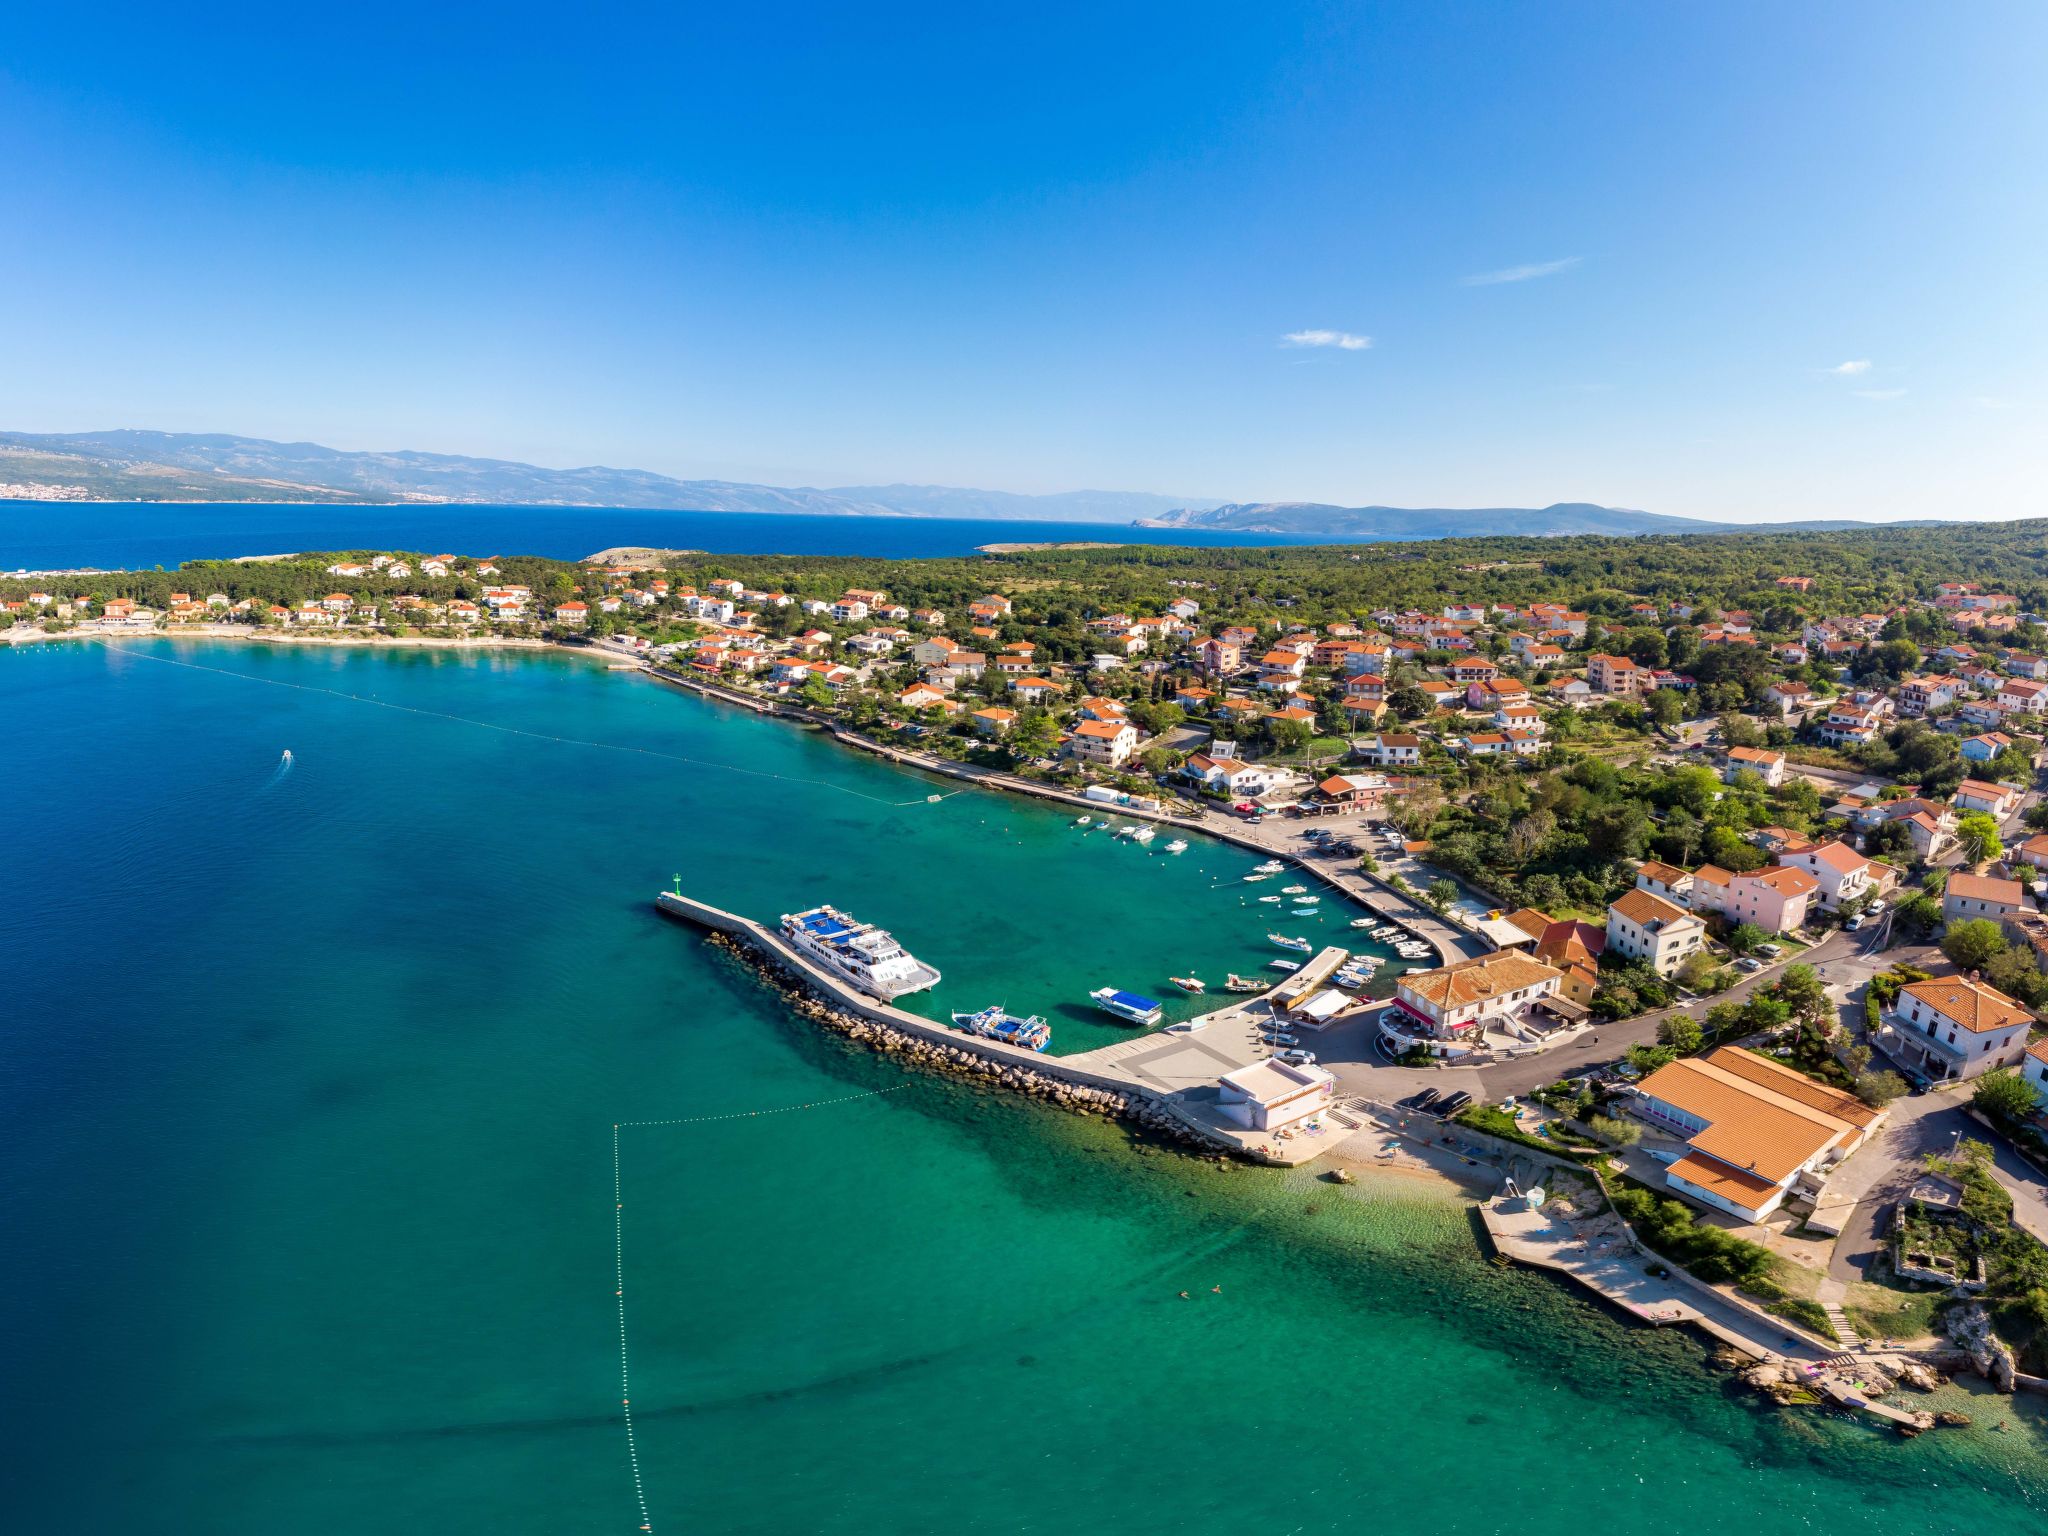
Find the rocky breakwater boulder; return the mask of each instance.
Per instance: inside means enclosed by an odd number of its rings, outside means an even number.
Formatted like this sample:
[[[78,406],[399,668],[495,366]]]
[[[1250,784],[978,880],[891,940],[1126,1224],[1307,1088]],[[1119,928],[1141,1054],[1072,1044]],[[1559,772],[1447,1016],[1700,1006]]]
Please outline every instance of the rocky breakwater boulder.
[[[1946,1321],[1947,1334],[1969,1355],[1972,1367],[1999,1392],[2012,1393],[2017,1386],[2017,1366],[2012,1352],[1993,1332],[1989,1312],[1982,1302],[1973,1301],[1951,1310]]]
[[[1819,1401],[1818,1396],[1807,1383],[1797,1365],[1785,1361],[1766,1360],[1753,1363],[1739,1372],[1739,1379],[1746,1385],[1784,1406],[1813,1404]]]

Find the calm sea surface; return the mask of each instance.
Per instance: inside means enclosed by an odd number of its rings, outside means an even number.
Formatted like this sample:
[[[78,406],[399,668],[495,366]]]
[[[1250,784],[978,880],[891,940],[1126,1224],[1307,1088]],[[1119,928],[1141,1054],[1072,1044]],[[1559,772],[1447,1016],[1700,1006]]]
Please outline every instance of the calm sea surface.
[[[1725,1387],[1685,1337],[1628,1328],[1541,1278],[1484,1263],[1462,1206],[1438,1196],[1139,1154],[1117,1129],[909,1072],[805,1028],[746,972],[649,908],[668,879],[754,915],[831,897],[885,923],[948,973],[944,998],[1046,1010],[1069,1049],[1119,1033],[1068,1008],[1091,985],[1155,988],[1180,967],[1242,968],[1266,955],[1236,852],[1200,845],[1178,859],[1080,835],[1060,812],[935,787],[795,732],[570,657],[330,652],[142,640],[127,656],[82,643],[1,650],[4,1038],[0,1054],[0,1529],[25,1532],[306,1533],[742,1533],[1509,1532],[2000,1536],[2039,1530],[2048,1504],[2041,1401],[1972,1405],[1987,1428],[1899,1443],[1840,1418],[1770,1412]],[[616,1266],[623,1266],[642,1512],[622,1421]]]
[[[1079,540],[1220,547],[1334,542],[1272,535],[1133,528],[1117,524],[996,521],[895,517],[861,517],[519,506],[408,506],[394,507],[177,503],[95,504],[0,501],[0,570],[172,567],[186,560],[314,550],[389,549],[483,555],[514,553],[576,560],[605,547],[642,546],[697,549],[718,553],[848,555],[899,558],[966,554],[987,543]]]

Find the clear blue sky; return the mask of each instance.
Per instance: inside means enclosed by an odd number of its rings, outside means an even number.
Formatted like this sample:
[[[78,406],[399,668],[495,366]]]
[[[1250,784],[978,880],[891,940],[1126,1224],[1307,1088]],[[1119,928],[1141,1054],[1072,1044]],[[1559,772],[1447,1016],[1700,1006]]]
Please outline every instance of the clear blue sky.
[[[493,7],[448,20],[423,7],[28,8],[13,14],[0,87],[7,231],[0,239],[0,425],[33,431],[150,426],[806,483],[909,479],[1033,491],[1095,486],[1230,498],[1475,506],[1587,499],[1697,516],[2014,515],[2047,511],[2048,173],[2047,10],[2037,4],[1175,4],[1147,7]]]

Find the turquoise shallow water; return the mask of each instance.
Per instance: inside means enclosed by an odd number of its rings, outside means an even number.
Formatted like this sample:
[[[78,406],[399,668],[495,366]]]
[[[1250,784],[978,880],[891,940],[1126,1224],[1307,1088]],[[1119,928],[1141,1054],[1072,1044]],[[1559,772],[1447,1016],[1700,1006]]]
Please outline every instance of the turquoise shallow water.
[[[1627,1329],[1540,1278],[1485,1265],[1456,1202],[1343,1192],[1305,1179],[1135,1152],[1118,1129],[917,1075],[802,1028],[744,971],[647,906],[669,877],[759,916],[829,894],[895,928],[969,997],[1036,1007],[1240,944],[1247,963],[1267,955],[1233,885],[1242,856],[1201,845],[1178,860],[1076,839],[1062,813],[969,794],[928,807],[926,785],[814,739],[567,658],[288,652],[154,642],[154,652],[245,675],[815,780],[751,780],[639,753],[599,752],[73,645],[0,652],[9,760],[0,826],[15,877],[0,922],[10,1004],[0,1076],[7,1528],[38,1531],[631,1532],[641,1524],[619,1407],[611,1126],[884,1093],[803,1113],[622,1130],[619,1166],[639,1468],[654,1529],[734,1531],[1580,1531],[1592,1521],[1730,1533],[2037,1530],[2047,1498],[2039,1412],[1999,1406],[2016,1430],[1891,1441],[1839,1419],[1769,1413],[1727,1390],[1683,1337]],[[1063,1046],[1121,1030],[1053,1013]]]

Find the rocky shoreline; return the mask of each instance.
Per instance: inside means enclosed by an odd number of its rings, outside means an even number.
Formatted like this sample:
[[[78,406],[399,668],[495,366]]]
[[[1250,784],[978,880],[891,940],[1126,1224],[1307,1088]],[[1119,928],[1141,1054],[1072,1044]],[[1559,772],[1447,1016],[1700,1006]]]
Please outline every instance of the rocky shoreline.
[[[773,953],[728,934],[713,932],[707,941],[744,961],[804,1019],[879,1052],[897,1056],[922,1069],[983,1081],[1073,1113],[1125,1120],[1153,1137],[1227,1161],[1236,1149],[1205,1135],[1142,1093],[1077,1083],[1024,1063],[1001,1060],[962,1045],[941,1044],[838,1008],[816,993],[802,974],[790,971]]]

